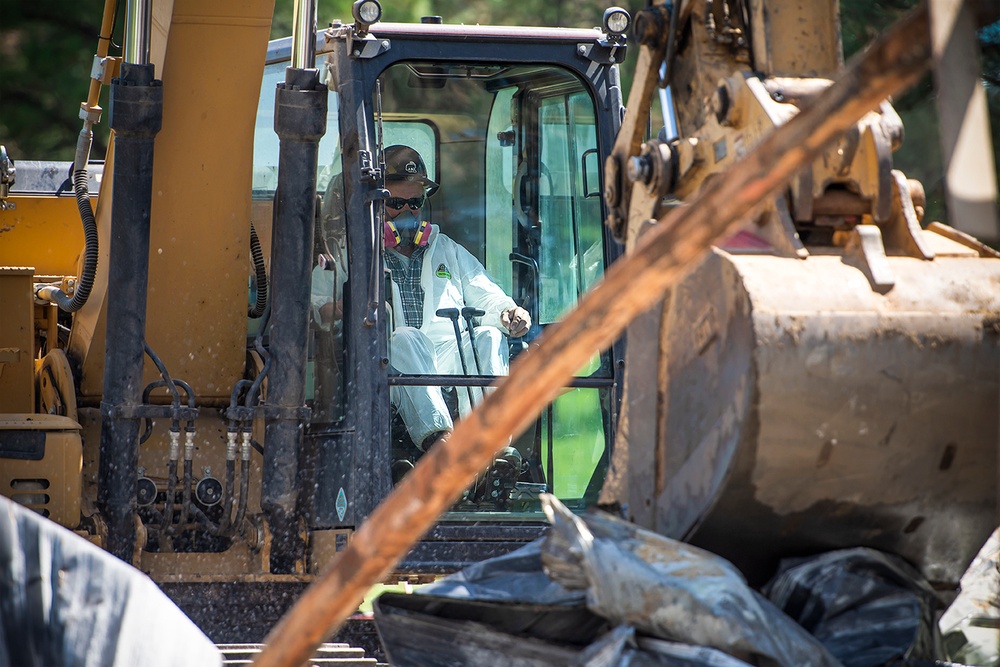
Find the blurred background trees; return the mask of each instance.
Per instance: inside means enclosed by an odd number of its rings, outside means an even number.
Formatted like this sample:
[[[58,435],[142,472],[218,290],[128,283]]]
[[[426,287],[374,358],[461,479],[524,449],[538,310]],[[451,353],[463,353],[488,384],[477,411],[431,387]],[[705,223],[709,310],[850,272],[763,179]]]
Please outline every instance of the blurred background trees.
[[[14,159],[72,159],[79,127],[78,111],[87,94],[89,72],[100,25],[103,0],[0,0],[0,140]],[[414,22],[427,15],[441,15],[446,23],[587,27],[599,25],[604,11],[615,0],[384,0],[384,21]],[[909,176],[923,181],[927,192],[931,219],[945,219],[941,186],[941,162],[933,100],[934,90],[929,76],[894,103],[904,122],[906,138],[894,161]],[[917,0],[841,0],[844,51],[848,58],[914,5]],[[980,31],[984,80],[990,104],[995,149],[1000,145],[1000,23]],[[318,22],[321,27],[335,19],[351,20],[351,0],[318,0]],[[276,0],[271,38],[283,37],[291,33],[294,0]],[[108,142],[107,114],[95,131],[94,157],[102,157]],[[626,97],[637,49],[632,47],[622,74]],[[121,52],[123,7],[115,24],[113,55]],[[647,4],[644,0],[620,0],[616,3],[634,14]],[[107,107],[106,90],[101,105]]]
[[[78,111],[87,94],[91,65],[102,17],[104,0],[0,0],[0,141],[14,159],[72,159],[80,126]],[[383,20],[398,22],[418,22],[422,16],[440,15],[449,23],[583,27],[599,26],[605,9],[614,3],[598,0],[383,0]],[[317,23],[321,27],[338,18],[350,23],[352,0],[318,0]],[[276,0],[271,38],[291,35],[294,0]],[[95,129],[94,157],[102,157],[108,142],[107,114]],[[125,2],[121,1],[115,25],[113,55],[121,54]],[[617,3],[633,13],[646,4],[640,0]],[[107,108],[107,88],[102,92],[102,107]]]

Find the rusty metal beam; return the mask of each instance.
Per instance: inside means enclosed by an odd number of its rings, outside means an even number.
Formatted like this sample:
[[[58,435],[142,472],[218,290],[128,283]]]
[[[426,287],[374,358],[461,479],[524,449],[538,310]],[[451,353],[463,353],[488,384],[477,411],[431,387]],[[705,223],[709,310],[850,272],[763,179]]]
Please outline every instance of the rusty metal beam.
[[[846,74],[806,109],[775,132],[725,174],[711,181],[692,206],[676,208],[638,241],[634,251],[609,269],[604,280],[561,322],[549,328],[533,349],[517,358],[510,375],[497,381],[497,390],[457,426],[450,439],[438,442],[357,531],[348,547],[316,581],[267,637],[267,645],[253,663],[259,667],[288,667],[304,663],[320,643],[355,611],[368,589],[386,575],[491,460],[499,446],[528,426],[594,352],[610,345],[634,317],[656,304],[717,240],[736,231],[749,211],[785,186],[799,168],[812,162],[824,147],[882,101],[915,82],[928,65],[930,57],[928,11],[924,5],[894,27],[848,68]]]

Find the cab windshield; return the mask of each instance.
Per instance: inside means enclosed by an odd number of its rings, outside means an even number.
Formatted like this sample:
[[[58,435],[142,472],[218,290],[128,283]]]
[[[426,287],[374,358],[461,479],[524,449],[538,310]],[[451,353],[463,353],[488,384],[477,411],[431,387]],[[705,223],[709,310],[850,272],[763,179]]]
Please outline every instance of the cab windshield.
[[[603,273],[606,261],[602,216],[595,104],[585,85],[571,73],[554,66],[457,65],[434,62],[406,62],[393,65],[381,75],[374,101],[377,137],[385,149],[387,187],[393,191],[391,154],[401,146],[411,148],[421,157],[426,178],[436,186],[418,211],[385,209],[388,221],[406,220],[408,214],[430,224],[430,243],[416,252],[401,252],[401,246],[387,246],[384,260],[393,284],[386,290],[394,314],[392,331],[414,327],[431,347],[433,360],[413,360],[412,341],[399,334],[389,336],[390,382],[393,394],[393,456],[396,475],[422,454],[421,430],[411,424],[428,416],[408,414],[417,394],[440,396],[453,422],[482,400],[486,387],[548,326],[558,320]],[[512,477],[486,472],[480,483],[451,514],[473,511],[537,512],[539,492],[550,491],[572,505],[593,502],[606,472],[611,436],[612,377],[609,354],[596,356],[536,424],[501,453],[516,469]],[[523,334],[504,325],[503,312],[521,308],[531,323]],[[414,305],[406,292],[421,291],[422,304]]]
[[[482,400],[490,385],[551,324],[558,321],[601,276],[610,256],[603,224],[596,106],[588,85],[572,73],[556,66],[471,64],[414,61],[396,63],[381,73],[372,100],[375,142],[384,161],[394,147],[404,147],[419,157],[421,177],[438,187],[423,192],[419,211],[404,205],[401,212],[426,223],[427,244],[418,255],[416,275],[405,276],[410,259],[388,240],[380,248],[389,325],[385,342],[390,400],[392,482],[402,479],[433,441]],[[539,493],[552,492],[571,507],[594,503],[608,467],[614,427],[615,389],[611,353],[597,354],[532,427],[510,444],[504,457],[511,467],[499,476],[485,473],[448,515],[451,520],[481,520],[486,512],[497,520],[540,520]],[[331,92],[326,135],[319,145],[317,191],[319,199],[311,287],[311,319],[306,391],[313,432],[350,433],[351,401],[367,401],[349,389],[346,369],[369,362],[348,358],[355,327],[344,320],[348,302],[367,286],[371,268],[348,266],[349,227],[367,236],[370,223],[348,221],[339,137],[339,99]],[[277,172],[278,142],[273,133],[273,90],[287,63],[268,65],[261,94],[254,151],[254,225],[268,231]],[[513,307],[531,324],[514,333],[501,317]],[[392,220],[397,211],[381,202],[374,208],[379,221]],[[480,299],[469,288],[470,281],[489,286],[493,298]],[[403,295],[415,285],[423,287],[418,303]],[[371,359],[371,373],[384,372],[377,359]]]

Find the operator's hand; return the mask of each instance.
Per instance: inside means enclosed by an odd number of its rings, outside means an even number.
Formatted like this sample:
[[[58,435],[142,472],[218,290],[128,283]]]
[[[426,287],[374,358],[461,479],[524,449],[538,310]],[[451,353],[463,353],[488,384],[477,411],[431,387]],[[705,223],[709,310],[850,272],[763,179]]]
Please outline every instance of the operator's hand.
[[[320,316],[322,324],[328,324],[333,321],[343,318],[342,305],[341,299],[336,301],[323,304],[319,309]]]
[[[508,331],[510,336],[516,338],[525,335],[528,331],[531,325],[531,319],[528,311],[523,308],[515,306],[501,312],[500,317],[500,322]]]

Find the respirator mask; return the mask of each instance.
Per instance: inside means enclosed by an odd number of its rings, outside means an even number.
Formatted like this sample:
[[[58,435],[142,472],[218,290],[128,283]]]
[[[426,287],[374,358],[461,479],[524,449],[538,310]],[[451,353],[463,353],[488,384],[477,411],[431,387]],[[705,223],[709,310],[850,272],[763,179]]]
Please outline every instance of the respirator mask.
[[[429,240],[430,226],[427,221],[421,221],[418,215],[426,197],[413,198],[409,200],[395,197],[391,197],[386,200],[386,207],[393,210],[400,210],[406,207],[406,211],[400,214],[393,220],[386,216],[384,224],[384,235],[385,247],[406,246],[411,244],[415,246],[426,246]]]

